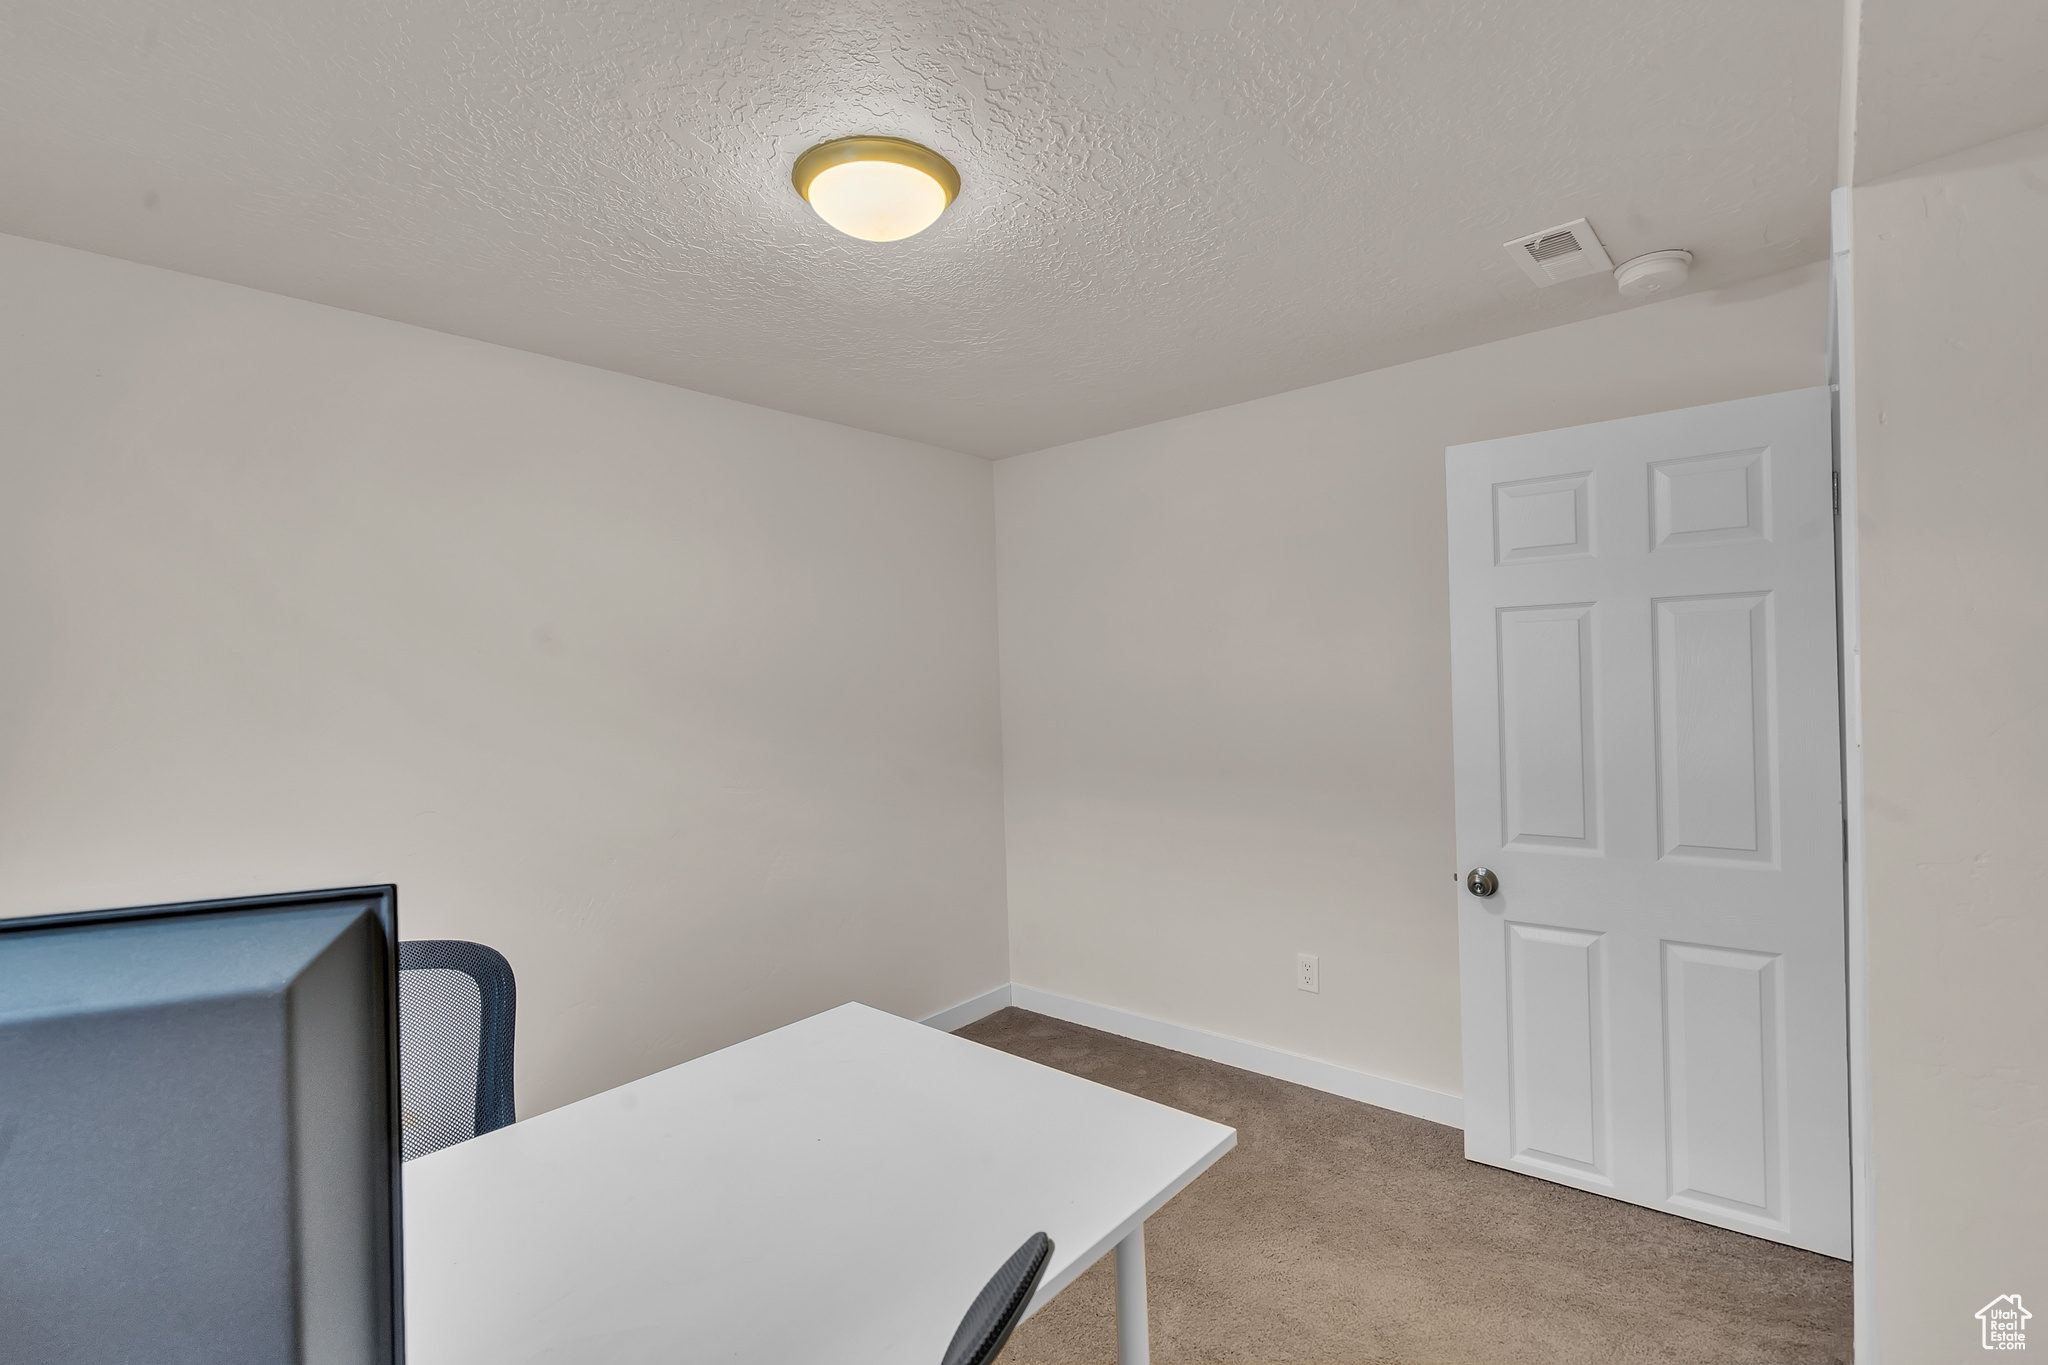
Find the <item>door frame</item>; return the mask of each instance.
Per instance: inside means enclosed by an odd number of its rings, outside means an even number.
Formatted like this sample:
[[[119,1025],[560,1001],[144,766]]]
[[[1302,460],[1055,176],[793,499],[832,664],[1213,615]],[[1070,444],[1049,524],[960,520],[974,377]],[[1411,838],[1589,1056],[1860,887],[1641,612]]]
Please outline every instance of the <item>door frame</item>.
[[[1854,323],[1852,193],[1846,186],[1831,190],[1827,354],[1828,382],[1834,393],[1838,623],[1842,728],[1850,1123],[1852,1288],[1854,1304],[1854,1358],[1858,1365],[1876,1365],[1879,1355],[1874,1331],[1876,1238],[1871,1143],[1871,1084],[1866,843],[1860,671],[1859,560]]]

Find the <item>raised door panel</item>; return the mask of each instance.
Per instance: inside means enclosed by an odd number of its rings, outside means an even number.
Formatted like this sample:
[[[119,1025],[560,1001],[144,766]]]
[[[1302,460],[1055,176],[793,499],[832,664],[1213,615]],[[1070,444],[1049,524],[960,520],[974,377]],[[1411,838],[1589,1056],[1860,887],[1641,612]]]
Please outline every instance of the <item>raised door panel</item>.
[[[1602,1180],[1609,1174],[1607,1156],[1606,1007],[1601,934],[1511,922],[1506,925],[1511,1082],[1512,1161]]]
[[[1493,485],[1495,564],[1505,565],[1532,560],[1585,556],[1592,552],[1589,499],[1591,474],[1583,472]]]
[[[1673,1203],[1724,1215],[1735,1215],[1779,1229],[1783,1226],[1782,1132],[1782,976],[1777,955],[1668,941],[1663,946],[1669,1184]]]
[[[1502,845],[1590,850],[1598,848],[1598,798],[1594,743],[1592,668],[1592,604],[1574,604],[1501,609],[1497,617],[1498,692],[1500,707]]]
[[[1660,461],[1649,464],[1651,549],[1769,539],[1769,449],[1761,448]]]
[[[1657,600],[1653,605],[1658,825],[1662,855],[1768,864],[1775,858],[1770,621],[1771,593],[1762,592]]]

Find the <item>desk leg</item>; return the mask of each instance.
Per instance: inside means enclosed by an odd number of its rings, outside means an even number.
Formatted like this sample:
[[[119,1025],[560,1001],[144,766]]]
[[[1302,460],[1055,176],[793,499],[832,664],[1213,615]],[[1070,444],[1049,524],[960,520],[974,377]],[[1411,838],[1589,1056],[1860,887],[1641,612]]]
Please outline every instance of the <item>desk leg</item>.
[[[1148,1313],[1143,1223],[1115,1246],[1115,1259],[1119,1365],[1150,1365]]]

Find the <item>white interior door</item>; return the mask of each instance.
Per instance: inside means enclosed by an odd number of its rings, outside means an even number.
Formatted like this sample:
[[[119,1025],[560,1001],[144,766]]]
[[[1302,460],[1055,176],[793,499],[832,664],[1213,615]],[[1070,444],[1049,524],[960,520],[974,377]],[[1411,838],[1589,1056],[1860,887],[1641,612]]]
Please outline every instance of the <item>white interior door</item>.
[[[1451,448],[1447,454],[1467,1157],[1845,1259],[1850,1252],[1845,945],[1829,393],[1814,389]],[[1478,866],[1495,873],[1496,893],[1474,895],[1462,874]]]

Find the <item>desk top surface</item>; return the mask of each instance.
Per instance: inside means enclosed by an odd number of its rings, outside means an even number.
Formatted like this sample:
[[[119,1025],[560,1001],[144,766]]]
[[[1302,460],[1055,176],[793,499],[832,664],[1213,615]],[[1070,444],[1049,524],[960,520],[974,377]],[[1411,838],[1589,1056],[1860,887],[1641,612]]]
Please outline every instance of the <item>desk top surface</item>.
[[[519,1362],[741,1362],[936,1365],[975,1292],[1028,1234],[1044,1229],[1057,1245],[1033,1309],[1049,1299],[1237,1142],[1233,1129],[852,1003],[406,1164],[404,1168],[408,1365],[515,1365]]]

